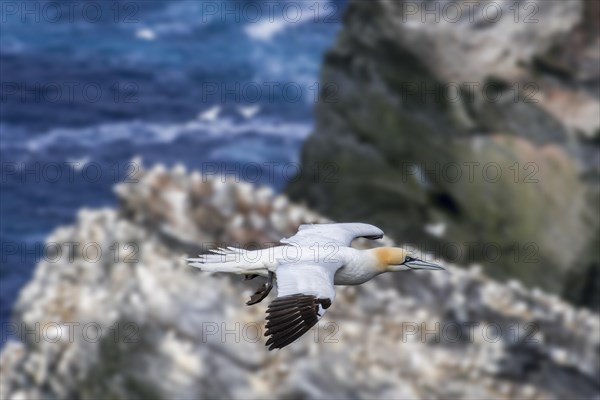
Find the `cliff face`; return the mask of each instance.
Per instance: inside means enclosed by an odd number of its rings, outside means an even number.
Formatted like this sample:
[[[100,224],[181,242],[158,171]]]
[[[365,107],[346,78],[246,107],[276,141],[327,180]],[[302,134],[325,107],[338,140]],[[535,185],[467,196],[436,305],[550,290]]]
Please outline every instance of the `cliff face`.
[[[413,243],[461,263],[482,262],[487,273],[500,278],[516,277],[529,285],[538,285],[557,293],[565,293],[569,281],[569,298],[599,307],[593,290],[583,288],[588,276],[597,276],[600,266],[597,249],[598,225],[598,168],[600,55],[597,2],[532,1],[516,6],[514,1],[477,2],[481,5],[471,11],[463,2],[459,19],[454,8],[445,8],[451,2],[351,1],[337,42],[326,56],[322,74],[323,100],[317,107],[316,130],[304,146],[302,158],[304,166],[335,165],[336,175],[330,180],[301,179],[287,189],[292,198],[308,200],[309,205],[335,219],[368,221],[381,226],[397,241]],[[424,225],[445,227],[433,235]],[[502,18],[492,11],[502,8]],[[439,11],[427,14],[423,7]]]
[[[71,251],[41,261],[31,282],[24,288],[15,308],[15,330],[23,342],[8,342],[0,357],[0,397],[4,399],[69,398],[349,398],[590,398],[598,395],[600,324],[599,315],[576,309],[553,296],[523,288],[517,281],[504,286],[487,278],[476,267],[468,270],[448,265],[449,273],[401,273],[384,275],[364,286],[339,288],[338,297],[322,322],[301,340],[283,351],[267,352],[263,344],[265,304],[249,307],[243,305],[256,283],[224,275],[205,275],[185,265],[184,258],[216,243],[250,245],[250,241],[266,243],[291,234],[301,222],[322,222],[326,219],[265,189],[186,174],[183,168],[138,170],[135,183],[120,184],[116,190],[121,205],[115,210],[81,210],[75,225],[57,229],[47,240]],[[93,242],[102,252],[83,250]]]

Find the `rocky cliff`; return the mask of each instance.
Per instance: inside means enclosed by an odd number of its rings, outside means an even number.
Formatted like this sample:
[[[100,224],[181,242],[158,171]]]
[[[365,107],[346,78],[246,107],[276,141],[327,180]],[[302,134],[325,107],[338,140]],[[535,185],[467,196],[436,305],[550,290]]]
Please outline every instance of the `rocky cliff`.
[[[185,265],[184,258],[214,243],[249,245],[275,241],[293,232],[302,222],[325,222],[324,218],[264,188],[186,173],[181,167],[168,171],[158,166],[150,171],[138,170],[133,183],[122,183],[115,189],[121,203],[117,209],[81,210],[74,225],[59,228],[47,239],[52,249],[71,249],[60,254],[50,254],[40,262],[30,283],[24,288],[15,307],[14,330],[23,342],[8,342],[0,357],[0,399],[74,398],[404,398],[600,398],[599,375],[600,320],[598,315],[572,306],[537,289],[529,291],[515,281],[505,285],[489,279],[476,267],[463,269],[447,264],[449,273],[399,273],[382,276],[364,286],[340,288],[335,303],[316,329],[284,351],[268,352],[264,346],[263,323],[266,304],[249,307],[243,305],[256,283],[229,276],[204,274]]]
[[[318,104],[316,130],[304,146],[302,159],[304,166],[333,165],[337,171],[329,180],[300,179],[287,189],[293,199],[306,199],[312,207],[336,220],[365,220],[381,226],[399,242],[412,242],[460,263],[481,262],[487,273],[498,278],[515,277],[530,286],[535,284],[597,309],[600,305],[597,291],[600,266],[597,244],[599,233],[598,222],[600,43],[597,1],[481,1],[471,8],[466,2],[357,1],[350,2],[338,40],[326,56],[322,74],[322,101]]]

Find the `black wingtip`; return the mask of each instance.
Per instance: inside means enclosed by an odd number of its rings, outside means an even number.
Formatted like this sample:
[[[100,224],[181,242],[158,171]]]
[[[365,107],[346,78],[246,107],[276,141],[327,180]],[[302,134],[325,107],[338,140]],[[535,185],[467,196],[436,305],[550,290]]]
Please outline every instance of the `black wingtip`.
[[[319,314],[320,308],[327,309],[331,304],[331,299],[327,298],[318,298],[314,295],[298,294],[278,297],[270,304],[267,310],[267,330],[264,336],[270,336],[265,345],[269,347],[269,351],[276,349],[280,349],[294,342],[302,336],[316,324],[321,316]]]

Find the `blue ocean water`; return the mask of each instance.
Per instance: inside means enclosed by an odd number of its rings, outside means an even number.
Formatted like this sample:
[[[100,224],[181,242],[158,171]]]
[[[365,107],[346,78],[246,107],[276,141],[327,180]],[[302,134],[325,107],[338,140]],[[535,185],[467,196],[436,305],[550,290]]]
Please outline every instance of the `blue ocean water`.
[[[58,226],[72,223],[78,209],[112,206],[116,203],[111,187],[126,177],[130,159],[140,155],[145,165],[181,163],[191,169],[215,168],[244,172],[244,165],[281,169],[298,160],[300,146],[312,128],[312,110],[318,100],[320,60],[337,33],[346,1],[315,0],[266,2],[258,1],[84,1],[68,2],[44,1],[2,1],[0,13],[0,104],[1,214],[0,321],[3,331],[20,288],[29,280],[47,235]],[[285,183],[284,174],[262,174],[259,181],[280,190]]]

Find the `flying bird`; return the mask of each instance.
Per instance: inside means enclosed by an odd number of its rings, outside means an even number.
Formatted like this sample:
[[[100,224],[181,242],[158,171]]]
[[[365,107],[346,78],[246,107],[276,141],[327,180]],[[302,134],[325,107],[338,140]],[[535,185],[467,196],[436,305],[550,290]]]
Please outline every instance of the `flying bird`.
[[[246,119],[249,119],[255,116],[260,110],[260,106],[256,105],[252,106],[242,107],[237,108],[238,112]]]
[[[198,114],[198,119],[210,122],[212,122],[216,121],[218,117],[222,110],[220,106],[217,105],[210,108]]]
[[[155,39],[156,35],[154,31],[148,28],[144,28],[137,31],[136,32],[136,37],[145,40],[151,41]]]
[[[247,305],[257,304],[266,298],[276,282],[278,295],[269,305],[266,312],[266,336],[270,336],[266,343],[270,350],[283,348],[298,339],[316,324],[335,299],[335,285],[360,285],[383,273],[411,270],[444,270],[441,266],[412,257],[404,248],[382,247],[366,250],[352,249],[351,244],[355,238],[381,239],[384,231],[372,225],[361,223],[334,223],[330,224],[302,224],[295,235],[281,240],[282,245],[260,250],[247,250],[231,247],[211,250],[212,254],[206,254],[188,260],[192,266],[207,272],[224,272],[245,275],[247,280],[261,275],[268,280],[248,301]]]

